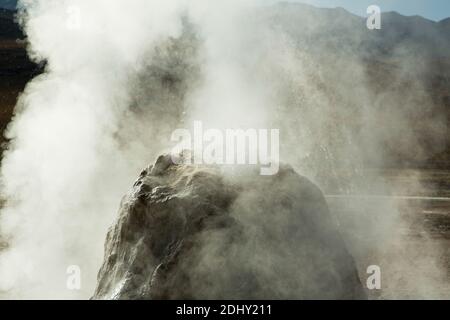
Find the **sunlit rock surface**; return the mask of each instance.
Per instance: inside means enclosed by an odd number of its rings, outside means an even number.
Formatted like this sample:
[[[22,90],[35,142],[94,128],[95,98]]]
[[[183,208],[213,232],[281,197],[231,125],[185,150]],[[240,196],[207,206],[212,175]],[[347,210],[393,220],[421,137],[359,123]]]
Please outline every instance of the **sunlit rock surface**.
[[[316,186],[289,167],[283,165],[278,174],[273,176],[259,176],[259,170],[247,170],[237,173],[223,173],[219,167],[180,165],[172,164],[169,156],[160,156],[156,163],[143,171],[131,190],[122,200],[117,221],[107,234],[104,262],[99,272],[94,299],[343,299],[360,299],[365,298],[353,258],[347,250],[321,192]]]

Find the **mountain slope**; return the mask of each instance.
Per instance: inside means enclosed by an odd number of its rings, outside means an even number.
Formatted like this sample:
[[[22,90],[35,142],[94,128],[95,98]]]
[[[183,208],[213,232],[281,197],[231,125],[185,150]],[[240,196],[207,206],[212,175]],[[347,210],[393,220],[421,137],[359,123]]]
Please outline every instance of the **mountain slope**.
[[[303,112],[322,112],[322,120],[313,126],[338,127],[341,139],[350,139],[349,144],[358,146],[365,161],[375,165],[449,166],[450,162],[450,56],[449,18],[437,23],[418,16],[407,17],[394,12],[383,13],[381,19],[381,30],[369,30],[366,26],[366,19],[352,14],[341,8],[331,9],[322,9],[303,4],[283,3],[260,10],[260,20],[281,34],[287,35],[290,48],[294,48],[296,56],[303,60],[303,67],[291,76],[308,78],[306,96],[300,100],[293,94],[288,100],[304,106],[317,104],[310,96],[319,95],[324,101],[321,111],[307,111]],[[324,132],[323,141],[332,148],[338,135]],[[440,154],[439,163],[429,163],[434,154]],[[448,154],[447,160],[443,160],[442,154]],[[329,115],[334,114],[330,119],[324,119]]]
[[[20,28],[15,21],[15,11],[0,8],[0,40],[5,39],[12,39],[14,40],[18,38],[22,38],[24,36],[23,35]]]
[[[406,17],[394,12],[382,13],[382,30],[367,30],[365,18],[354,15],[341,8],[325,9],[303,4],[282,3],[277,5],[262,7],[251,13],[264,27],[268,26],[277,29],[277,38],[287,37],[299,57],[306,57],[304,69],[294,72],[309,74],[308,86],[317,88],[318,93],[325,99],[336,116],[347,121],[336,126],[351,130],[349,136],[362,141],[351,141],[366,147],[369,151],[365,158],[374,159],[378,155],[369,153],[381,146],[388,152],[383,159],[392,158],[386,162],[400,165],[422,165],[439,153],[439,166],[447,165],[446,155],[450,145],[449,131],[450,115],[450,18],[435,22],[417,16]],[[25,48],[13,40],[23,37],[19,27],[15,24],[13,11],[0,9],[0,69],[1,85],[0,106],[2,111],[1,128],[9,121],[17,93],[31,77],[35,68],[26,57]],[[373,110],[374,123],[383,124],[365,129],[355,115],[359,114],[362,108]],[[383,131],[376,137],[381,137],[376,146],[366,145],[363,130],[371,141],[371,131]],[[300,104],[311,97],[302,97],[292,89],[287,100]],[[404,143],[399,137],[405,136],[405,132],[412,137],[413,145]],[[0,6],[11,6],[12,1],[0,1]],[[337,125],[332,123],[317,123],[318,126]],[[299,87],[298,83],[292,83],[292,88]],[[362,81],[365,87],[360,91]]]

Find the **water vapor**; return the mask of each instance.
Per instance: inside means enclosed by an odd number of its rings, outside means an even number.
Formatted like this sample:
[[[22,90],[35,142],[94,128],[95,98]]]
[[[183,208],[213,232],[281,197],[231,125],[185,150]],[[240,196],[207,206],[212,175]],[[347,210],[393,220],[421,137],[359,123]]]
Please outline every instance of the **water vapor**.
[[[170,132],[181,127],[189,128],[195,120],[201,120],[207,128],[280,128],[281,160],[290,164],[300,173],[314,180],[326,193],[391,192],[382,180],[369,188],[366,183],[379,177],[362,171],[364,167],[384,167],[406,158],[421,162],[429,152],[444,149],[447,126],[435,110],[422,78],[427,65],[416,67],[411,43],[399,43],[388,55],[398,62],[396,70],[388,70],[392,82],[388,87],[380,79],[379,63],[359,51],[373,42],[363,19],[344,12],[325,9],[323,15],[314,7],[287,4],[260,6],[257,0],[236,1],[130,0],[126,2],[106,0],[22,0],[20,18],[27,36],[29,54],[37,62],[46,61],[45,72],[31,81],[21,96],[6,134],[11,141],[3,155],[1,170],[2,196],[6,202],[0,213],[0,229],[9,246],[0,254],[0,298],[53,298],[84,299],[92,295],[102,257],[105,235],[115,216],[121,199],[139,172],[161,152],[170,149]],[[351,212],[361,212],[357,217],[345,212],[337,217],[353,226],[343,225],[350,234],[357,225],[359,235],[373,235],[373,243],[348,237],[352,252],[361,259],[361,270],[364,275],[367,250],[382,251],[391,245],[390,241],[401,220],[397,204],[381,202],[371,203],[371,208],[378,216],[376,224],[359,224],[368,204],[364,203]],[[82,273],[82,290],[67,290],[67,267],[78,264]],[[429,282],[414,291],[420,298],[429,295]],[[394,285],[388,296],[402,297]],[[414,251],[397,266],[420,255]],[[432,281],[439,282],[441,269],[433,265],[433,271],[440,274]]]

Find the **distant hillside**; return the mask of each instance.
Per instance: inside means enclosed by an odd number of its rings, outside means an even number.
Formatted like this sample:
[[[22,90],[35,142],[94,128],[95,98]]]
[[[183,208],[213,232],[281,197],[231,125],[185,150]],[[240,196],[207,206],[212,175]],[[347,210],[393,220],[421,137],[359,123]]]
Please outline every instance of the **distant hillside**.
[[[405,128],[400,129],[396,136],[379,134],[386,141],[380,141],[388,151],[392,164],[405,163],[409,165],[431,165],[450,166],[450,17],[437,23],[418,16],[407,17],[394,12],[382,13],[382,30],[367,30],[366,19],[350,13],[342,8],[328,9],[302,4],[281,3],[277,5],[262,7],[251,13],[252,17],[265,26],[271,26],[290,39],[290,44],[296,48],[300,57],[307,55],[310,63],[303,72],[310,72],[308,85],[317,87],[331,107],[336,109],[336,116],[345,120],[337,125],[348,130],[355,143],[365,146],[361,129],[351,121],[357,122],[355,115],[363,108],[373,110],[373,116],[379,125],[365,130],[393,132],[392,128],[407,115],[411,130],[405,133]],[[24,46],[14,41],[24,36],[14,19],[14,11],[0,8],[0,131],[9,121],[17,95],[31,77],[41,70],[28,60]],[[288,99],[292,105],[299,105],[310,97],[299,97],[299,90],[292,90]],[[361,72],[368,90],[362,94],[370,97],[365,100],[360,97],[361,93],[352,90],[359,86]],[[403,134],[415,134],[416,146],[405,144],[401,139]],[[0,1],[0,7],[14,7],[16,1]],[[298,84],[291,84],[294,89]],[[371,158],[370,151],[366,157]]]
[[[15,11],[6,9],[0,8],[0,40],[3,39],[12,39],[23,38],[23,34],[20,28],[15,22]]]
[[[437,23],[419,16],[406,17],[396,12],[388,12],[382,13],[382,30],[373,31],[366,28],[366,19],[352,14],[341,8],[332,9],[315,7],[309,5],[293,3],[280,3],[280,4],[266,8],[264,13],[271,22],[279,25],[294,38],[313,45],[318,49],[317,42],[330,44],[339,42],[337,49],[342,49],[346,46],[358,44],[360,54],[391,56],[400,55],[400,52],[395,52],[395,48],[405,43],[414,45],[421,50],[420,54],[428,54],[435,57],[450,57],[450,17]]]
[[[0,0],[0,8],[8,9],[10,10],[14,10],[17,6],[17,0]]]
[[[24,44],[17,42],[16,39],[23,39],[24,36],[20,28],[15,22],[15,11],[4,9],[0,9],[0,131],[3,132],[11,118],[18,95],[22,92],[27,82],[35,75],[42,71],[36,65],[29,60]],[[0,1],[0,5],[6,6],[12,1]],[[4,142],[3,134],[0,137],[0,143]]]
[[[362,123],[348,123],[356,117],[349,117],[348,114],[359,114],[361,110],[373,110],[372,119],[379,124],[372,128],[363,128],[367,131],[378,130],[377,137],[385,137],[379,142],[388,152],[385,164],[426,165],[450,166],[450,18],[435,22],[419,16],[406,17],[395,12],[382,13],[381,20],[382,30],[369,30],[366,26],[366,18],[356,16],[341,8],[330,9],[295,3],[282,3],[263,8],[257,18],[287,35],[291,44],[297,48],[299,57],[307,57],[308,64],[315,67],[306,68],[304,72],[309,72],[310,81],[309,85],[316,86],[336,108],[337,116],[341,116],[347,121],[338,126],[346,126],[354,139],[359,139],[361,128],[357,127]],[[404,143],[406,134],[414,136],[414,145]],[[395,136],[391,136],[400,122],[405,126],[399,129]],[[359,93],[352,88],[363,88],[367,90]],[[363,140],[352,143],[365,144]],[[358,97],[362,93],[368,98]],[[369,151],[367,157],[372,158]]]

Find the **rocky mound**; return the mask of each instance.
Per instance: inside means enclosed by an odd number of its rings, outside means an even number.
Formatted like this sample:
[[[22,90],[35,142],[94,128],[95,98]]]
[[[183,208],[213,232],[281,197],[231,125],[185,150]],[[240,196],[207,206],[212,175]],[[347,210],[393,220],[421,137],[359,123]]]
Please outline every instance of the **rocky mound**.
[[[219,167],[180,165],[172,164],[170,156],[160,156],[156,163],[143,171],[131,190],[122,200],[117,221],[108,233],[105,246],[105,258],[99,273],[94,299],[337,299],[360,299],[365,297],[353,259],[347,250],[320,190],[305,178],[300,176],[290,167],[283,166],[276,176],[260,176],[257,171],[224,174]]]

